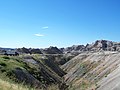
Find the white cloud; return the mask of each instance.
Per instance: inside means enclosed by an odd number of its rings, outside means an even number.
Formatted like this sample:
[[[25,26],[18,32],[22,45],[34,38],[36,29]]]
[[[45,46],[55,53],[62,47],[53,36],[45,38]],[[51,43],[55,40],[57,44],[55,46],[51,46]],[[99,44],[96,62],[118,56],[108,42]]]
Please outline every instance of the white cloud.
[[[43,37],[45,35],[39,34],[34,34],[34,35],[39,37]]]
[[[48,29],[50,27],[46,26],[44,27],[41,28],[43,29]]]

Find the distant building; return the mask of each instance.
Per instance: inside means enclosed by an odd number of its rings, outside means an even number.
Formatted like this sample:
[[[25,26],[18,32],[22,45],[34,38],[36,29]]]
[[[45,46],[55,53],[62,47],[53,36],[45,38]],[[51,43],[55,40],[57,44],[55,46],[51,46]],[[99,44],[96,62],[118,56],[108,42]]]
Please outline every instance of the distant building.
[[[13,50],[7,50],[9,51],[5,51],[3,55],[12,56],[19,56],[19,53],[17,51]]]

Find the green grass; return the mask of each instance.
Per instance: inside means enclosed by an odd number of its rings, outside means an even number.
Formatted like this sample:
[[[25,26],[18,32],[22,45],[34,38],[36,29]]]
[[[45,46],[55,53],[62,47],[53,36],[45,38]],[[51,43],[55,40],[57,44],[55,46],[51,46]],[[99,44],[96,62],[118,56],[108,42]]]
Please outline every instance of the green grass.
[[[31,87],[28,86],[30,85],[26,85],[22,82],[20,82],[18,83],[13,71],[17,68],[25,69],[26,70],[37,79],[41,82],[44,82],[41,84],[43,84],[47,83],[45,81],[41,79],[42,77],[40,73],[40,66],[38,65],[34,65],[30,63],[27,63],[23,62],[25,54],[23,57],[23,55],[19,56],[8,56],[0,55],[0,90],[35,90],[33,86],[33,88]],[[51,70],[47,65],[45,65],[43,60],[41,60],[41,55],[35,55],[31,56],[34,57],[36,61],[42,62],[40,63],[43,64],[43,68],[47,68],[45,69],[47,70],[53,74],[57,77],[56,73]],[[47,90],[59,90],[57,85],[50,85]],[[43,90],[42,88],[41,90]]]
[[[25,64],[20,61],[20,59],[16,59],[17,57],[16,58],[4,56],[0,56],[0,73],[3,74],[10,76],[11,76],[12,72],[15,68],[22,68],[22,70],[24,66],[25,68]]]

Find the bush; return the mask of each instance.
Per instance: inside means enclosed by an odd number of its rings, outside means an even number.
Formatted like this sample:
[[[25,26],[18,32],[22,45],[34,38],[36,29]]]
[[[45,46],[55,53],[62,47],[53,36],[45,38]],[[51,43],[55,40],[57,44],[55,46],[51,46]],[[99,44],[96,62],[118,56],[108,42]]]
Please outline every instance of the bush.
[[[5,59],[11,59],[7,56],[2,57]]]
[[[6,64],[1,62],[0,65],[2,66],[6,66]]]

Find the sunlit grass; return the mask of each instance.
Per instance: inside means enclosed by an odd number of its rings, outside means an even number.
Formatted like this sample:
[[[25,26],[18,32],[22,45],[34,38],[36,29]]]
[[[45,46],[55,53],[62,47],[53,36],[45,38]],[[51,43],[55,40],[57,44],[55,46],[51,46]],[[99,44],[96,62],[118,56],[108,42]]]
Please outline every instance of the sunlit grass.
[[[35,90],[35,89],[30,88],[21,84],[16,84],[6,81],[5,81],[1,79],[0,80],[0,90]]]

